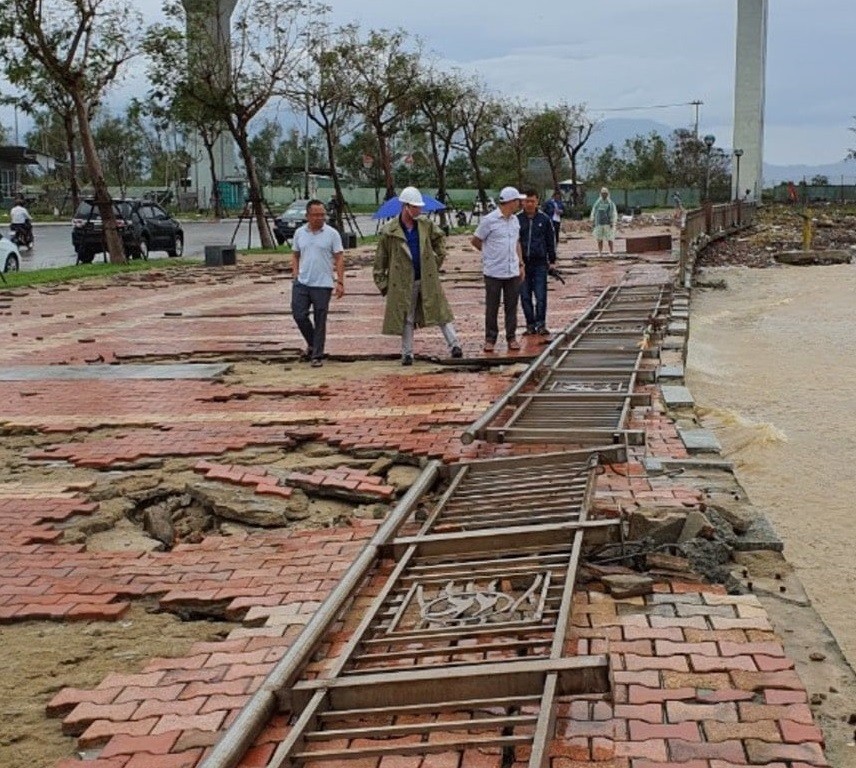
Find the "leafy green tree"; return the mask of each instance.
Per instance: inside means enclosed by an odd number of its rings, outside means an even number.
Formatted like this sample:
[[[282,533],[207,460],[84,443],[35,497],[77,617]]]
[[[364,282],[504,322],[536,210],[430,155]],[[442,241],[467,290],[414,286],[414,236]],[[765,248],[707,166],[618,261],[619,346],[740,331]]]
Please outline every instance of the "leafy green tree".
[[[395,196],[395,183],[389,141],[415,112],[418,106],[418,92],[414,85],[420,81],[421,42],[412,40],[404,30],[371,30],[363,37],[358,26],[354,24],[341,28],[336,36],[337,40],[327,53],[347,95],[348,104],[374,132],[377,143],[377,155],[387,198]]]
[[[566,123],[562,111],[557,108],[545,106],[541,109],[533,112],[526,122],[525,129],[528,142],[537,157],[542,158],[548,167],[553,189],[557,188],[565,170]]]
[[[596,185],[609,184],[618,179],[624,178],[626,174],[626,165],[614,144],[610,143],[599,152],[595,153],[589,159],[589,166],[588,181]]]
[[[122,262],[125,258],[103,170],[91,128],[91,118],[95,107],[120,75],[126,63],[139,53],[139,31],[143,29],[141,16],[132,4],[118,0],[6,0],[0,7],[0,38],[5,42],[0,48],[0,58],[4,62],[7,78],[23,92],[45,81],[67,94],[73,105],[82,149],[104,225],[105,239],[111,262]]]
[[[105,169],[105,177],[108,183],[120,187],[120,197],[126,197],[128,186],[133,182],[138,182],[144,175],[144,163],[143,142],[138,127],[126,116],[102,114],[97,117],[93,125],[93,135],[101,162]]]
[[[74,105],[65,93],[57,90],[53,108],[49,106],[39,107],[34,100],[28,103],[28,111],[33,121],[33,127],[25,138],[27,145],[38,149],[52,158],[65,159],[66,163],[58,163],[52,179],[45,181],[46,191],[56,193],[58,207],[63,206],[68,199],[66,193],[70,197],[72,210],[76,210],[79,203],[80,193],[77,166],[78,147]]]
[[[565,152],[569,161],[572,184],[572,199],[574,207],[581,203],[580,196],[581,186],[579,182],[579,176],[580,154],[591,136],[595,127],[595,123],[588,119],[583,106],[570,107],[565,106],[566,118],[565,135],[563,140]]]
[[[530,129],[530,122],[532,115],[532,110],[516,99],[511,99],[500,102],[501,109],[498,126],[506,141],[502,142],[513,159],[514,172],[512,177],[519,188],[523,187],[525,180],[524,171],[529,150]]]
[[[489,94],[483,83],[477,79],[471,79],[458,105],[458,113],[461,124],[460,139],[456,141],[456,147],[465,153],[471,166],[478,197],[483,207],[487,205],[485,174],[480,157],[498,138],[498,127],[502,113],[501,103],[493,96]]]
[[[250,124],[273,99],[283,95],[283,82],[298,68],[303,51],[300,43],[312,5],[304,0],[241,0],[232,19],[231,37],[227,47],[212,24],[218,6],[213,0],[186,0],[187,16],[177,2],[164,7],[168,22],[152,30],[145,44],[151,60],[157,60],[151,70],[155,85],[160,91],[180,100],[195,102],[206,123],[225,125],[235,142],[246,172],[249,202],[259,233],[262,247],[274,249],[275,244],[268,225],[257,164],[250,147]],[[185,24],[187,29],[186,47],[177,44],[182,38]]]
[[[425,74],[418,87],[418,99],[417,114],[411,126],[414,131],[427,138],[428,152],[436,180],[437,197],[442,201],[446,201],[448,187],[447,168],[453,153],[455,140],[463,128],[463,120],[457,105],[467,92],[467,84],[461,72],[446,73],[433,69]],[[441,224],[447,225],[447,211],[441,212]]]
[[[334,186],[336,227],[343,231],[343,215],[345,211],[345,202],[338,156],[343,137],[354,129],[357,117],[349,88],[351,80],[341,78],[342,50],[327,45],[327,41],[333,34],[326,24],[312,24],[307,31],[307,71],[302,74],[297,85],[286,90],[287,96],[297,111],[303,111],[307,118],[320,129],[326,151],[326,166]],[[304,155],[304,165],[312,159]],[[306,145],[311,151],[312,145],[307,139]],[[308,186],[308,178],[304,183]]]
[[[271,183],[276,150],[281,139],[282,129],[280,123],[270,120],[266,120],[262,127],[249,141],[249,148],[256,162],[260,183],[265,184]]]

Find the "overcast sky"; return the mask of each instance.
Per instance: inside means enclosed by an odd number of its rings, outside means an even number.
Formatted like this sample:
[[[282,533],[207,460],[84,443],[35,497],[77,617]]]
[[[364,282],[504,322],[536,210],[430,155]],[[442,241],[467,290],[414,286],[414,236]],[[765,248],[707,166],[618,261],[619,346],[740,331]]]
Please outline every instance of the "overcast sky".
[[[737,0],[555,0],[549,2],[429,0],[416,3],[405,0],[330,0],[333,10],[327,19],[334,24],[358,21],[365,28],[402,28],[423,38],[426,48],[442,61],[480,74],[498,95],[517,95],[530,103],[586,103],[592,118],[648,118],[676,127],[691,127],[696,113],[688,103],[699,99],[700,134],[714,133],[718,145],[729,149],[732,138]],[[856,144],[856,91],[852,79],[853,38],[856,27],[856,0],[770,0],[765,129],[765,162],[775,164],[820,164],[841,161]],[[135,0],[150,21],[156,19],[161,0]],[[11,128],[12,118],[9,109],[0,109],[1,122]]]

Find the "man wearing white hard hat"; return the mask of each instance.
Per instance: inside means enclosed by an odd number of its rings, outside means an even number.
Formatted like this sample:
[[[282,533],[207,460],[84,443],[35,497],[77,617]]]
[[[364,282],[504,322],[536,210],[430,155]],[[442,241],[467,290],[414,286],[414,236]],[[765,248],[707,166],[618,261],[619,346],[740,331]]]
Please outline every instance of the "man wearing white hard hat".
[[[508,350],[513,351],[521,349],[516,337],[519,288],[524,272],[524,266],[519,238],[520,225],[516,215],[525,196],[512,186],[506,186],[499,192],[498,207],[482,218],[470,242],[482,254],[485,289],[485,333],[484,352],[493,352],[499,335],[498,316],[500,301],[504,308],[504,329]]]
[[[386,300],[382,334],[401,335],[402,365],[408,366],[413,364],[414,327],[439,325],[452,358],[462,358],[462,352],[453,323],[453,314],[444,294],[440,280],[440,269],[446,256],[445,235],[430,219],[421,216],[424,200],[418,189],[411,186],[403,189],[398,196],[401,207],[400,215],[386,224],[381,230],[374,261],[373,276],[376,285]]]

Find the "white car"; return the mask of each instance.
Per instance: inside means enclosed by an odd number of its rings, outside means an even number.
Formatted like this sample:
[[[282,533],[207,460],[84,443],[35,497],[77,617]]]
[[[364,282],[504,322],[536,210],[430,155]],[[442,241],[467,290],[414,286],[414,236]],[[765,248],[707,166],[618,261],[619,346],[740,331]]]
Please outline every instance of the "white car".
[[[0,233],[0,270],[7,272],[18,271],[20,264],[20,254],[17,246],[4,234]]]

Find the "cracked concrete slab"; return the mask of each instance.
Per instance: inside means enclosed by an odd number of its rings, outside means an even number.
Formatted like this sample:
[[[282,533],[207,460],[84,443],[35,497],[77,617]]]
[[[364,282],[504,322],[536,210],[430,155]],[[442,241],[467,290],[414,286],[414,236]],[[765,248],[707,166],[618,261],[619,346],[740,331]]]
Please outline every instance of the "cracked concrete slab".
[[[80,380],[96,379],[102,380],[133,379],[137,380],[148,379],[166,380],[175,379],[207,379],[219,377],[229,370],[229,364],[176,363],[175,364],[59,365],[0,367],[0,381]]]

